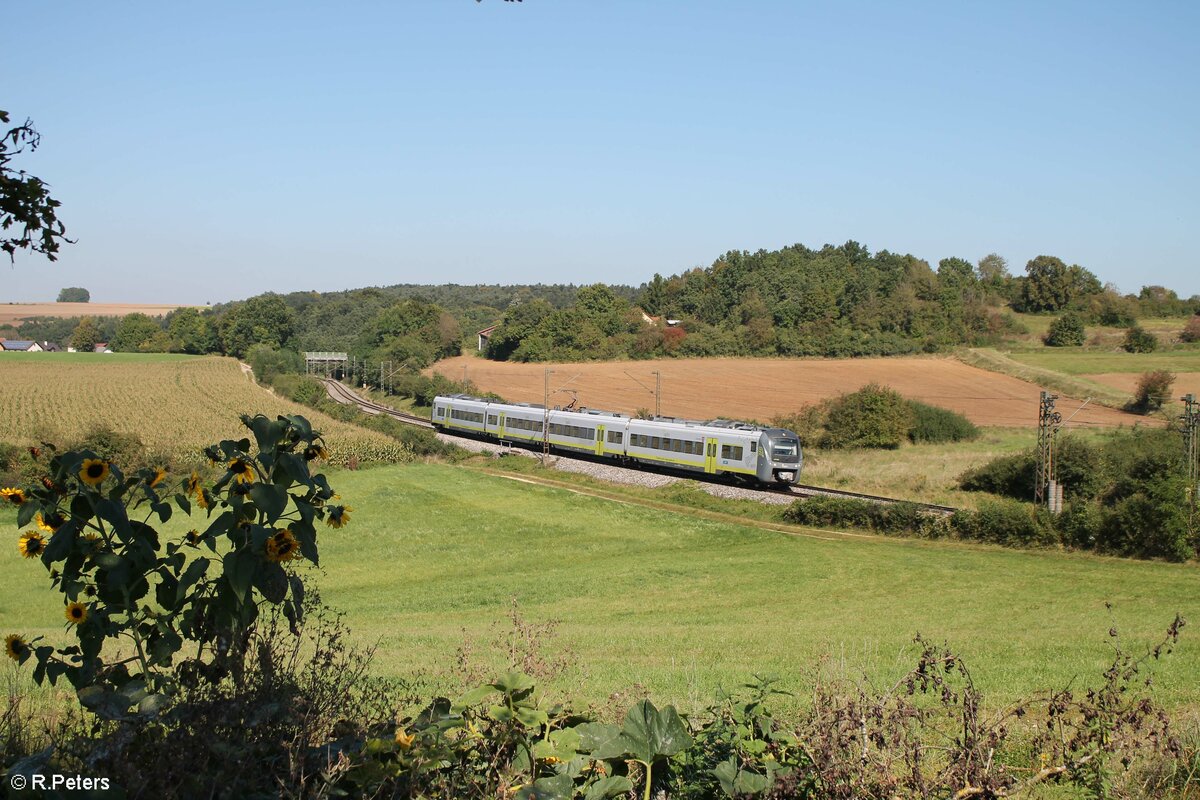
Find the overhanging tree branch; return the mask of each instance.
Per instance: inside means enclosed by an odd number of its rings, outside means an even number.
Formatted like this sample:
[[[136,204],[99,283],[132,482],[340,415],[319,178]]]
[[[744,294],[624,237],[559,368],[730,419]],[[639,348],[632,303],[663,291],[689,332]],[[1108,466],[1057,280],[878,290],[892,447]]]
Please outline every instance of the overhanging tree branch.
[[[61,204],[50,196],[48,185],[39,178],[9,166],[14,157],[26,151],[35,152],[40,142],[40,135],[27,118],[24,124],[9,129],[0,139],[0,231],[4,232],[0,239],[0,250],[8,254],[12,262],[18,249],[44,254],[50,261],[55,261],[61,242],[73,242],[65,236],[65,226],[57,217],[56,210]],[[0,124],[10,123],[9,114],[0,109]]]

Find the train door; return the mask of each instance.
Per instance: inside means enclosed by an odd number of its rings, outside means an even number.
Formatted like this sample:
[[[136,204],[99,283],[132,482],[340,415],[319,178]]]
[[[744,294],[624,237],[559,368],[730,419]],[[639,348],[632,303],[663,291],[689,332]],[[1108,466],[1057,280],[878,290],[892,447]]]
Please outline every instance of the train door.
[[[502,410],[499,414],[499,423],[497,433],[498,438],[503,438],[505,435],[505,430],[506,414]]]
[[[706,441],[705,466],[705,473],[715,474],[717,470],[717,456],[718,440],[714,438],[708,438]]]
[[[595,455],[603,455],[605,446],[605,425],[598,425],[596,429],[595,450]]]

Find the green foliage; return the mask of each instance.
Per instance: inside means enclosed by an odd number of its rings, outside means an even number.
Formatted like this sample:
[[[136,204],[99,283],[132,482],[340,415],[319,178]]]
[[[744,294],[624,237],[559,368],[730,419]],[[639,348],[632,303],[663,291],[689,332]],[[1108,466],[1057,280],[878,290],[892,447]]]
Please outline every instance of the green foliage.
[[[1100,446],[1074,437],[1061,437],[1056,448],[1057,475],[1070,501],[1067,512],[1051,522],[1060,540],[1067,546],[1094,549],[1126,556],[1180,560],[1196,557],[1196,531],[1189,527],[1185,501],[1186,489],[1177,434],[1167,431],[1138,430],[1116,433]],[[962,476],[960,486],[967,491],[986,491],[1028,501],[1033,499],[1036,459],[1032,451],[1000,458]],[[963,531],[974,531],[975,519],[965,511]]]
[[[296,315],[277,294],[265,294],[250,299],[232,308],[220,318],[220,340],[223,353],[240,358],[255,344],[263,344],[276,349],[282,348],[290,342],[295,329]]]
[[[70,346],[79,352],[92,352],[97,344],[101,341],[100,336],[100,331],[93,319],[89,317],[82,317],[70,337]]]
[[[955,533],[962,538],[1012,546],[1049,546],[1057,543],[1058,537],[1048,518],[1048,514],[1028,504],[1010,500],[983,501],[977,510],[961,509],[952,514],[950,524]]]
[[[60,242],[71,242],[65,236],[65,226],[57,218],[58,201],[50,197],[47,184],[24,170],[10,167],[12,160],[26,150],[35,151],[40,143],[40,135],[33,126],[32,121],[27,119],[23,124],[10,128],[0,136],[0,230],[7,232],[0,240],[0,250],[9,255],[11,261],[18,249],[44,254],[51,261],[56,261]],[[10,114],[0,109],[0,124],[10,125]]]
[[[159,323],[142,313],[132,313],[123,317],[117,326],[115,334],[109,343],[114,352],[148,352],[148,346],[153,347],[153,340],[156,335],[163,333],[162,328]]]
[[[1068,346],[1078,346],[1083,344],[1085,340],[1085,330],[1082,318],[1074,312],[1068,312],[1053,320],[1044,341],[1047,346],[1059,347]]]
[[[1176,377],[1173,373],[1163,370],[1156,370],[1142,374],[1138,381],[1130,408],[1141,413],[1149,413],[1161,409],[1171,398],[1171,389]]]
[[[1052,312],[1064,309],[1076,299],[1101,293],[1103,289],[1095,275],[1078,265],[1067,266],[1061,259],[1053,256],[1040,255],[1028,262],[1026,268],[1027,276],[1019,280],[1020,289],[1014,301],[1015,310],[1025,312]]]
[[[1005,281],[979,282],[969,262],[962,259],[944,259],[936,274],[927,263],[912,256],[881,251],[873,255],[855,241],[838,247],[827,246],[818,251],[798,245],[771,252],[728,252],[706,269],[697,269],[665,279],[658,275],[643,287],[638,299],[646,313],[682,321],[679,327],[645,323],[620,294],[601,287],[584,287],[575,306],[563,310],[529,303],[509,307],[489,344],[489,359],[533,361],[667,356],[824,355],[833,357],[933,352],[959,343],[988,341],[1008,326],[993,304]]]
[[[78,287],[68,287],[62,289],[58,295],[56,302],[63,303],[85,303],[90,302],[90,293],[86,288]]]
[[[297,621],[302,613],[302,586],[283,565],[297,557],[318,563],[315,522],[323,519],[339,528],[349,518],[344,506],[327,504],[334,494],[323,475],[310,475],[309,463],[324,453],[320,437],[303,417],[242,417],[257,445],[253,454],[250,439],[227,440],[205,449],[208,457],[225,468],[214,484],[195,474],[170,480],[164,470],[149,467],[125,473],[117,462],[91,448],[47,456],[45,479],[25,489],[17,517],[18,528],[37,522],[39,529],[22,535],[22,554],[39,557],[48,572],[51,588],[62,595],[77,644],[59,648],[18,639],[19,662],[34,661],[33,678],[38,684],[67,679],[84,707],[104,719],[154,719],[164,712],[191,677],[220,669],[232,645],[256,622],[262,602],[278,605],[287,619]],[[209,523],[178,542],[163,541],[154,525],[167,523],[176,508],[187,514],[202,510]],[[96,441],[112,442],[107,432]],[[189,657],[180,658],[187,643]]]
[[[939,515],[922,512],[918,505],[910,503],[881,503],[851,498],[816,496],[794,502],[783,511],[783,519],[797,524],[836,527],[860,528],[888,534],[914,535],[929,538],[941,536],[948,532]]]
[[[905,440],[913,426],[914,413],[907,401],[895,391],[877,384],[870,384],[855,392],[843,395],[830,404],[822,446],[839,448],[872,447],[896,448]]]
[[[1121,346],[1126,351],[1130,353],[1152,353],[1158,348],[1158,338],[1139,326],[1135,325],[1128,328]]]
[[[1200,315],[1190,317],[1180,334],[1180,340],[1185,343],[1192,343],[1200,341]]]
[[[278,373],[271,378],[271,385],[276,391],[292,400],[314,408],[317,407],[319,401],[327,397],[327,393],[322,383],[316,378],[302,374]]]
[[[194,307],[176,309],[168,314],[165,321],[172,344],[172,350],[190,354],[204,354],[219,351],[220,345],[217,332],[217,325],[211,312],[202,312]]]
[[[913,412],[912,425],[907,434],[907,438],[914,443],[940,443],[976,440],[980,434],[979,428],[963,415],[956,412],[916,401],[907,401]]]
[[[272,383],[276,377],[285,374],[295,374],[304,371],[304,358],[298,353],[285,349],[280,350],[264,344],[257,344],[250,347],[245,356],[245,361],[251,368],[256,379],[265,383]]]

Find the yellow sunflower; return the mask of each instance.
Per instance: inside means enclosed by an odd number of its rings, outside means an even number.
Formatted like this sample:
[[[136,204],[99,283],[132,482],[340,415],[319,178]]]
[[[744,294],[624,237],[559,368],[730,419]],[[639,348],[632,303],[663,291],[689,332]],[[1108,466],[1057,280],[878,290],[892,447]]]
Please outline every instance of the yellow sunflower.
[[[211,494],[205,489],[201,488],[197,490],[196,497],[196,502],[199,508],[204,509],[208,509],[211,504]]]
[[[254,470],[250,463],[244,459],[238,458],[229,462],[228,469],[234,476],[237,483],[252,483],[255,478]]]
[[[82,539],[86,542],[95,550],[100,549],[104,543],[100,535],[94,532],[87,532],[82,535]]]
[[[45,514],[38,512],[35,516],[35,522],[40,529],[48,533],[54,534],[66,521],[65,517],[59,512],[52,512]]]
[[[67,604],[65,611],[65,616],[69,623],[78,625],[86,621],[88,614],[88,609],[84,604],[77,602],[72,602]]]
[[[15,661],[19,661],[28,648],[28,645],[20,635],[15,634],[11,634],[6,637],[6,645],[5,649],[8,656]]]
[[[193,471],[186,482],[185,491],[188,496],[196,494],[199,489],[200,483],[200,478],[197,472]]]
[[[201,540],[201,535],[197,530],[193,529],[188,531],[185,536],[187,544],[193,547],[198,546]]]
[[[78,474],[80,480],[89,485],[95,487],[99,486],[109,474],[109,463],[101,459],[85,459]]]
[[[395,742],[402,750],[408,750],[412,745],[416,735],[408,733],[402,728],[398,727],[395,733]]]
[[[45,539],[41,533],[36,531],[27,531],[19,537],[18,549],[22,556],[26,558],[34,558],[42,554],[45,549],[46,544]]]
[[[323,446],[318,444],[313,444],[305,449],[304,454],[305,461],[310,461],[318,459],[324,460],[328,460],[328,456],[327,452]]]
[[[0,488],[0,496],[11,503],[19,506],[24,504],[27,499],[25,492],[19,488]]]
[[[329,506],[326,520],[326,524],[336,528],[341,528],[349,522],[350,518],[350,513],[354,509],[350,506]]]
[[[167,477],[167,471],[161,466],[159,467],[155,467],[155,473],[152,478],[148,481],[148,485],[152,488],[156,487],[160,483]]]
[[[266,556],[269,561],[277,563],[291,560],[296,556],[299,546],[292,532],[288,529],[280,529],[266,541]]]

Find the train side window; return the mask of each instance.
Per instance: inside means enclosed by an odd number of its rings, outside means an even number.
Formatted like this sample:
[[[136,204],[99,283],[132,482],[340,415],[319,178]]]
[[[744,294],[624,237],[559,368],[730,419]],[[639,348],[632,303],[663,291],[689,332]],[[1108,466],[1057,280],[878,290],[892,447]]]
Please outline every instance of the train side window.
[[[751,442],[750,445],[750,451],[752,454],[757,452],[757,442]]]
[[[439,417],[444,417],[445,413],[445,408],[443,407],[438,407],[436,410],[436,415]]]
[[[620,444],[622,443],[623,433],[619,431],[609,431],[607,437],[609,443]]]
[[[651,437],[651,442],[650,447],[653,449],[660,449],[660,441],[661,443],[660,437],[654,436],[656,437]]]
[[[487,420],[488,425],[494,425],[498,424],[498,415],[488,415]]]

